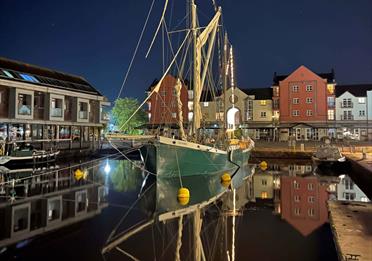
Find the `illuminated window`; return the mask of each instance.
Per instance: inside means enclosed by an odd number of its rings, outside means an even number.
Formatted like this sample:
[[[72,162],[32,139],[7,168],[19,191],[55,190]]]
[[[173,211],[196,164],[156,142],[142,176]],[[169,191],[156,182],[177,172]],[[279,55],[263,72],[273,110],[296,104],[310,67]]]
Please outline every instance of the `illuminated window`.
[[[24,79],[24,80],[37,83],[39,82],[35,77],[27,74],[21,73],[18,74]]]
[[[358,102],[362,104],[366,103],[365,102],[365,98],[363,97],[359,98],[358,97]]]
[[[176,118],[177,114],[176,113],[172,113],[172,118]]]
[[[306,85],[306,90],[307,92],[311,92],[313,89],[312,85]]]
[[[268,197],[268,193],[266,191],[262,191],[261,193],[261,197],[262,199],[266,199]]]
[[[306,103],[311,104],[313,100],[311,99],[313,98],[308,98],[310,97],[306,98]]]
[[[2,70],[4,74],[10,78],[14,78],[14,77],[11,73],[6,70]]]
[[[328,83],[327,88],[329,94],[334,94],[334,89],[335,89],[334,85],[330,84],[329,85]]]
[[[299,98],[293,98],[293,104],[299,104]]]
[[[267,104],[266,100],[260,100],[260,105],[266,105]]]
[[[328,110],[328,120],[334,120],[334,110]]]
[[[203,106],[206,107],[210,106],[209,105],[209,102],[203,102]]]

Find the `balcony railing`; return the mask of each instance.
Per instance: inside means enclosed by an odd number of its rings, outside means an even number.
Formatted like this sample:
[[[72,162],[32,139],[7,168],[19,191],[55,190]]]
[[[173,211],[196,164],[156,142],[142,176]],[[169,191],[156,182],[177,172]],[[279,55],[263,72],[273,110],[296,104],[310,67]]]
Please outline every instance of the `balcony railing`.
[[[340,102],[341,109],[342,108],[353,108],[353,102],[349,102],[345,103],[344,102]]]
[[[51,108],[51,116],[54,117],[62,117],[62,108]]]
[[[335,102],[328,102],[328,108],[335,108]]]
[[[79,119],[88,119],[88,112],[86,111],[79,111]]]
[[[341,120],[353,120],[354,119],[353,115],[341,115],[340,119],[341,117]]]
[[[21,115],[31,115],[31,105],[21,105],[18,109],[18,114]]]

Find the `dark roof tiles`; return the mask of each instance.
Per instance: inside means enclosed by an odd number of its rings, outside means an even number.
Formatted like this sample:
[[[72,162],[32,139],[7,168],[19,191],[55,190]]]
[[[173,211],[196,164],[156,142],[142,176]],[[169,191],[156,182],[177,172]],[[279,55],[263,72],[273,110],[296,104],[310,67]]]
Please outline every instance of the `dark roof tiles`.
[[[366,97],[367,95],[367,91],[371,90],[372,92],[372,84],[356,84],[352,85],[336,85],[335,90],[336,97],[338,97],[340,96],[347,91],[357,97]]]
[[[25,73],[30,75],[36,78],[37,82],[33,81],[34,84],[47,85],[52,85],[58,88],[88,93],[103,96],[82,77],[61,72],[21,62],[1,57],[0,56],[0,69],[10,70],[11,74],[15,76],[14,78],[7,77],[7,79],[13,80],[17,80],[25,81],[20,76],[19,78],[19,73]],[[1,76],[6,77],[6,74],[2,73]]]

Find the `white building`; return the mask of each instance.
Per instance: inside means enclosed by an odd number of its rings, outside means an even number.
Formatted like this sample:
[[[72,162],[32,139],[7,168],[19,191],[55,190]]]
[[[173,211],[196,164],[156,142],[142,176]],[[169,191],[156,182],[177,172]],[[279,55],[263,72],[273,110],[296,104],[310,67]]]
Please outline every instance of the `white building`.
[[[351,179],[350,177],[345,175],[341,175],[340,178],[340,182],[337,186],[337,199],[340,200],[355,201],[368,202],[370,201],[366,195],[361,190]]]
[[[371,119],[371,116],[368,116],[368,108],[372,109],[369,104],[368,106],[367,91],[372,91],[372,85],[368,85],[338,85],[336,88],[336,112],[337,134],[337,138],[341,139],[347,137],[358,140],[368,140],[369,119]]]

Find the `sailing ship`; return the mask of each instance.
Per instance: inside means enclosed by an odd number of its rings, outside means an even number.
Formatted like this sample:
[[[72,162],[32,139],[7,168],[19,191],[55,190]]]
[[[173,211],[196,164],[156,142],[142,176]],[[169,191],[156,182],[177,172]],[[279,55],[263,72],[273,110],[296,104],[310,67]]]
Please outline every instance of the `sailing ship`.
[[[222,95],[226,95],[226,90],[231,88],[233,94],[235,88],[230,75],[230,86],[228,86],[228,74],[232,71],[233,67],[231,56],[232,50],[228,45],[227,34],[222,31],[221,16],[222,9],[214,4],[214,16],[206,26],[199,26],[197,15],[197,7],[194,0],[189,0],[189,28],[183,31],[187,34],[160,80],[155,85],[146,98],[122,126],[128,123],[136,112],[154,95],[158,95],[163,81],[178,58],[182,62],[177,67],[185,68],[184,63],[188,59],[177,57],[180,53],[192,56],[189,61],[193,96],[193,111],[192,120],[187,124],[183,122],[184,117],[182,113],[183,106],[180,96],[182,84],[186,80],[182,73],[182,69],[178,71],[176,83],[174,87],[174,93],[177,98],[177,134],[167,135],[164,130],[157,133],[139,148],[142,164],[138,164],[148,175],[156,177],[155,185],[155,204],[153,217],[147,222],[141,224],[124,233],[115,236],[115,229],[111,234],[102,250],[103,254],[115,249],[123,253],[125,252],[117,247],[128,238],[158,221],[164,222],[172,219],[179,218],[179,235],[177,242],[181,241],[182,235],[182,217],[189,214],[193,215],[194,248],[195,259],[200,260],[203,253],[203,248],[200,235],[202,225],[201,210],[221,198],[226,191],[239,187],[250,173],[248,161],[255,143],[247,136],[237,135],[238,126],[234,124],[227,124],[226,114],[223,118],[223,122],[218,134],[213,141],[205,139],[200,105],[203,91],[206,87],[208,81],[206,77],[211,77],[212,53],[217,41],[219,51],[218,55],[219,65],[219,81]],[[161,20],[155,34],[159,31],[160,26],[167,24],[163,21],[169,0],[165,0],[165,4]],[[236,96],[232,95],[231,99],[224,97],[224,101],[232,99],[232,107]],[[190,52],[188,46],[183,49],[187,41],[192,47]],[[177,251],[179,257],[179,244],[177,243]],[[223,111],[227,112],[226,104]],[[222,38],[216,35],[223,34]]]
[[[237,139],[233,136],[238,126],[227,126],[226,117],[224,117],[224,127],[220,130],[221,134],[214,144],[203,139],[203,129],[201,125],[202,116],[200,105],[203,88],[206,84],[206,77],[211,64],[212,50],[217,39],[216,35],[219,31],[221,16],[221,7],[217,8],[213,18],[206,27],[200,27],[197,23],[197,5],[191,0],[190,11],[191,23],[190,33],[186,37],[190,37],[193,44],[192,59],[192,64],[193,117],[188,130],[184,129],[180,92],[183,79],[181,75],[178,76],[177,82],[174,88],[177,95],[178,115],[178,122],[179,128],[177,137],[168,137],[164,135],[159,135],[145,144],[140,149],[146,170],[157,175],[157,183],[158,211],[168,211],[181,208],[186,204],[180,204],[180,199],[175,196],[171,198],[164,198],[164,189],[174,188],[174,195],[179,194],[181,189],[187,189],[186,194],[191,194],[188,205],[197,204],[201,201],[210,199],[222,193],[226,188],[222,183],[230,185],[236,188],[241,183],[243,178],[248,172],[248,161],[255,143],[248,137]],[[221,55],[222,78],[226,78],[229,70],[233,65],[229,63],[230,48],[227,47],[226,36],[223,45],[226,52]],[[148,97],[158,94],[162,81],[166,75],[167,71],[155,86]],[[209,183],[207,187],[200,187],[200,182],[196,183],[195,180],[208,179]],[[227,88],[234,88],[234,86],[227,86],[227,80],[223,79],[224,94]],[[193,197],[194,193],[200,196]]]

